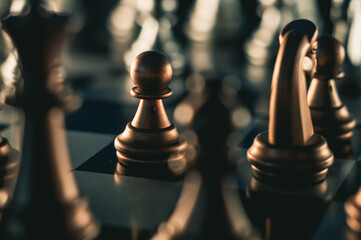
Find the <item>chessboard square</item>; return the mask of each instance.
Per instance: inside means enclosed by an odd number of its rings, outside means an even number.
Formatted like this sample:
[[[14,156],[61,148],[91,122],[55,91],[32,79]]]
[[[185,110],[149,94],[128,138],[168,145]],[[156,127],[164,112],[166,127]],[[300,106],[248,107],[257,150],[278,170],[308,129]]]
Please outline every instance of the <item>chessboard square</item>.
[[[110,174],[114,174],[118,160],[116,156],[116,151],[115,151],[113,142],[111,142],[111,143],[107,145],[102,149],[94,155],[91,157],[85,162],[75,169],[77,171],[82,171],[99,173]]]
[[[79,186],[89,198],[90,203],[95,215],[99,218],[104,225],[121,227],[130,229],[153,230],[173,209],[181,191],[182,184],[175,182],[168,182],[125,176],[114,174],[105,174],[81,171],[75,171],[75,176]]]
[[[76,169],[85,162],[87,161],[93,156],[100,151],[106,146],[113,142],[115,136],[110,134],[104,134],[88,132],[75,131],[71,130],[66,131],[70,157],[72,162],[73,169]]]

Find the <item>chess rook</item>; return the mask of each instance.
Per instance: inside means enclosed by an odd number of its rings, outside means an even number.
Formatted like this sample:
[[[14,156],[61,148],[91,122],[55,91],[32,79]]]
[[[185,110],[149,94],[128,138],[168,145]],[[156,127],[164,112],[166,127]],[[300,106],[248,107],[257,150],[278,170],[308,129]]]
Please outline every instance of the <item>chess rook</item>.
[[[318,32],[316,26],[311,22],[307,20],[296,20],[285,26],[280,35],[280,46],[275,65],[272,81],[272,87],[270,101],[269,126],[269,130],[258,135],[255,139],[253,144],[249,149],[247,153],[247,157],[252,166],[253,173],[255,177],[261,180],[280,182],[285,182],[291,184],[310,184],[322,181],[326,176],[329,167],[332,165],[334,158],[325,139],[314,132],[306,96],[305,62],[312,63],[312,54],[316,49],[317,43],[316,41]]]
[[[172,92],[168,87],[172,77],[173,72],[172,67],[167,57],[161,53],[154,51],[147,51],[138,55],[131,66],[130,73],[133,82],[135,86],[131,91],[131,95],[136,98],[140,99],[139,106],[134,118],[126,127],[123,133],[117,136],[114,142],[117,155],[120,165],[117,166],[118,173],[148,177],[173,178],[180,174],[186,165],[184,154],[187,144],[179,135],[177,130],[174,125],[169,120],[164,107],[162,99],[171,96]]]
[[[343,72],[340,71],[340,67],[344,61],[345,55],[345,51],[341,43],[331,36],[322,36],[318,38],[317,61],[317,68],[316,73],[310,85],[308,92],[308,102],[310,109],[314,128],[316,132],[325,137],[333,151],[341,142],[349,141],[352,136],[356,123],[355,119],[351,116],[346,106],[342,102],[340,98],[336,87],[335,80],[343,76]]]

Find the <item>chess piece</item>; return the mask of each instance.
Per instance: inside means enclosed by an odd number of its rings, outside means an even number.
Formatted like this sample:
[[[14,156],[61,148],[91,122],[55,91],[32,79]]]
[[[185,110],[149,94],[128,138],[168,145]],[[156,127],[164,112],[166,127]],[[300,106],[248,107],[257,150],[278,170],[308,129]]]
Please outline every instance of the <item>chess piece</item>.
[[[196,0],[193,7],[190,12],[189,20],[185,27],[185,31],[189,39],[198,43],[209,43],[213,41],[232,41],[240,39],[242,33],[241,28],[243,31],[242,25],[244,25],[243,14],[243,7],[241,2],[233,0],[223,1],[212,1],[212,2],[201,0]]]
[[[346,220],[348,226],[351,230],[359,235],[361,234],[361,222],[360,218],[361,214],[361,188],[360,188],[357,193],[352,196],[347,200],[345,204]]]
[[[328,169],[332,164],[334,159],[332,152],[329,149],[326,140],[320,135],[315,133],[312,124],[310,112],[307,102],[306,93],[306,82],[304,69],[305,66],[309,72],[313,65],[312,56],[316,50],[317,28],[313,23],[307,20],[296,20],[285,26],[280,35],[280,46],[275,65],[272,81],[271,98],[270,96],[269,130],[260,134],[256,137],[252,146],[248,149],[247,156],[248,160],[251,164],[254,176],[260,180],[288,184],[312,184],[324,180],[326,176]]]
[[[81,2],[82,10],[83,14],[82,23],[83,25],[81,30],[76,37],[75,42],[79,48],[89,51],[96,52],[101,54],[105,54],[111,51],[109,44],[110,33],[109,30],[109,23],[108,19],[110,15],[112,10],[116,5],[120,1],[116,0],[105,0],[101,2],[93,1],[89,1]],[[57,5],[65,5],[73,1],[65,1]],[[49,5],[54,5],[57,3],[49,3]],[[124,21],[120,21],[124,24]]]
[[[139,106],[134,118],[126,127],[124,131],[116,137],[114,143],[118,159],[120,164],[117,168],[119,173],[125,173],[134,174],[147,177],[155,177],[174,178],[184,169],[186,164],[184,154],[187,145],[184,139],[180,137],[176,128],[169,120],[164,108],[162,99],[167,98],[173,93],[167,86],[171,80],[173,71],[171,64],[166,56],[161,53],[153,51],[147,51],[138,55],[132,65],[130,71],[131,78],[135,86],[131,91],[131,95],[136,98],[140,99]]]
[[[361,76],[360,65],[361,67],[361,58],[360,56],[361,50],[359,46],[360,38],[359,30],[361,22],[361,6],[360,2],[356,0],[352,0],[344,2],[340,2],[333,0],[332,7],[335,9],[332,9],[332,14],[333,18],[334,26],[333,36],[341,42],[346,48],[346,54],[345,61],[343,65],[343,70],[347,73],[343,79],[340,83],[339,88],[341,95],[349,97],[356,97],[360,96],[361,92],[361,86],[359,80]]]
[[[285,25],[288,21],[294,20],[294,16],[298,16],[297,8],[297,4],[295,0],[289,1],[280,0],[278,1],[259,1],[259,4],[257,8],[257,13],[259,14],[260,22],[245,41],[244,50],[247,61],[253,65],[262,66],[272,65],[275,59],[277,53],[276,50],[278,46],[277,40],[281,27]]]
[[[0,136],[0,222],[2,213],[9,203],[12,198],[14,191],[17,179],[19,169],[20,161],[20,153],[16,149],[12,148],[7,139]]]
[[[350,114],[346,106],[342,102],[340,98],[336,87],[335,80],[343,76],[343,72],[340,71],[340,67],[343,62],[345,55],[344,49],[341,43],[331,36],[323,36],[318,38],[317,61],[317,68],[313,79],[310,84],[308,92],[308,103],[310,108],[314,131],[325,137],[330,147],[336,156],[337,149],[340,144],[341,143],[349,141],[353,134],[353,131],[356,125],[356,121]]]
[[[20,82],[18,78],[20,71],[16,55],[16,52],[9,36],[2,28],[2,25],[0,21],[0,79],[1,83],[0,92],[0,109],[3,109],[6,100],[7,102],[15,93],[15,85]],[[17,180],[20,163],[20,155],[19,151],[12,147],[7,139],[0,135],[0,220],[1,222],[2,213],[8,205],[12,198]],[[0,4],[0,20],[1,20],[8,16],[11,3],[11,1],[6,1]]]
[[[193,132],[194,139],[188,141],[190,146],[195,148],[199,146],[199,154],[195,157],[195,161],[186,177],[180,197],[174,210],[168,219],[159,225],[157,231],[152,238],[153,240],[166,239],[261,239],[259,235],[250,222],[242,205],[237,188],[231,186],[236,186],[235,167],[235,163],[230,160],[229,155],[229,151],[233,146],[229,142],[230,136],[233,131],[231,116],[227,108],[223,103],[224,97],[222,93],[222,81],[213,79],[213,81],[207,81],[204,90],[207,96],[203,102],[195,108],[196,111],[191,121],[189,131]]]
[[[169,0],[149,0],[150,4],[146,5],[136,4],[133,6],[126,2],[122,2],[123,8],[127,7],[127,11],[122,10],[122,14],[126,14],[126,18],[129,20],[127,34],[133,35],[135,34],[130,32],[132,27],[130,25],[135,25],[135,21],[139,25],[140,29],[139,33],[135,40],[131,43],[131,46],[127,46],[126,52],[122,53],[122,51],[112,52],[115,59],[119,56],[122,57],[127,70],[129,69],[134,58],[140,53],[144,51],[154,50],[164,52],[169,58],[173,64],[173,75],[178,76],[184,73],[186,65],[185,56],[182,50],[182,46],[176,37],[174,31],[174,24],[178,21],[177,16],[178,2],[171,0],[173,7],[167,7],[169,3]],[[125,30],[120,30],[118,26],[117,29],[113,29],[112,33],[115,38],[113,45],[120,46],[129,37],[125,37],[119,36],[123,39],[121,40],[115,36],[118,35],[125,34]],[[116,16],[116,25],[119,25],[118,22],[120,15]],[[132,7],[136,8],[131,10]]]
[[[23,15],[9,17],[3,23],[6,29],[17,47],[18,54],[22,64],[22,70],[24,81],[24,91],[14,103],[23,109],[25,114],[25,125],[21,164],[19,172],[18,182],[11,202],[4,212],[2,221],[0,223],[0,239],[34,239],[41,238],[62,239],[93,239],[98,235],[100,228],[90,209],[86,199],[77,187],[74,176],[72,172],[67,148],[64,127],[64,107],[66,103],[73,100],[72,95],[66,94],[62,76],[58,74],[60,54],[67,31],[66,31],[69,15],[52,12],[48,12],[35,1],[31,1],[29,5],[29,10]]]
[[[359,33],[359,29],[361,24],[361,5],[360,1],[352,0],[349,4],[348,14],[350,15],[349,18],[350,25],[349,30],[349,34],[347,44],[347,54],[352,65],[358,68],[361,66],[361,49],[359,46],[359,42],[361,41],[361,37]]]

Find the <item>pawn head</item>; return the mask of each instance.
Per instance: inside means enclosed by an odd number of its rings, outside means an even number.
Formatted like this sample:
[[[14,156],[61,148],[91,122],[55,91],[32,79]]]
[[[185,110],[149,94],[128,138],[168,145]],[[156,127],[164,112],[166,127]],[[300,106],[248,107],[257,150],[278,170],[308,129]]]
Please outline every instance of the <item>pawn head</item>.
[[[318,39],[318,48],[316,54],[317,60],[317,64],[316,77],[337,78],[341,74],[340,69],[345,57],[345,52],[344,48],[340,42],[331,36],[320,36]]]
[[[170,62],[168,58],[163,54],[159,52],[155,51],[147,51],[138,55],[135,59],[131,66],[130,71],[130,75],[133,82],[138,88],[140,92],[147,93],[157,93],[161,92],[166,89],[171,80],[173,74],[173,70]]]

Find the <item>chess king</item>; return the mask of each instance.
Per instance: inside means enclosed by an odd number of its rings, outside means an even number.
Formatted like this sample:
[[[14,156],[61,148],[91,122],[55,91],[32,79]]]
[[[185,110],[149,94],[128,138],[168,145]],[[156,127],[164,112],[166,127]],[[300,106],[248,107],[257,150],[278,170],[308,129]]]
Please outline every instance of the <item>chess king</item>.
[[[311,117],[310,110],[308,106],[306,92],[306,71],[313,73],[315,68],[315,54],[317,47],[317,40],[318,31],[315,25],[311,22],[307,20],[295,20],[284,27],[279,37],[280,45],[273,73],[270,102],[269,121],[269,127],[268,131],[262,133],[257,136],[247,153],[247,158],[252,166],[253,175],[257,178],[263,181],[305,185],[319,182],[325,179],[328,169],[333,163],[334,157],[325,139],[320,135],[314,132]]]
[[[71,18],[70,14],[49,11],[38,1],[29,1],[28,10],[19,15],[12,15],[1,22],[15,44],[20,61],[23,80],[23,89],[14,101],[15,105],[21,108],[25,114],[24,134],[20,168],[13,197],[4,211],[0,223],[0,239],[36,239],[73,240],[96,239],[100,232],[100,225],[92,213],[87,199],[78,187],[71,168],[71,164],[66,141],[64,113],[68,106],[75,106],[75,98],[65,90],[61,59],[64,44],[69,34],[68,29]],[[6,141],[2,141],[0,145],[7,146]],[[4,153],[10,148],[1,148]],[[0,171],[5,174],[12,171]],[[12,170],[9,165],[7,170]],[[0,160],[5,161],[6,157]]]
[[[121,174],[129,174],[143,177],[168,179],[177,178],[181,176],[186,165],[184,154],[187,144],[179,134],[173,123],[169,121],[168,117],[165,111],[162,99],[170,97],[172,92],[168,85],[171,81],[173,72],[171,64],[169,60],[164,54],[154,51],[147,51],[138,55],[131,66],[130,72],[131,78],[135,86],[131,91],[131,95],[136,98],[140,99],[138,109],[132,121],[128,123],[124,131],[116,137],[114,143],[119,163],[117,166],[117,172]]]

